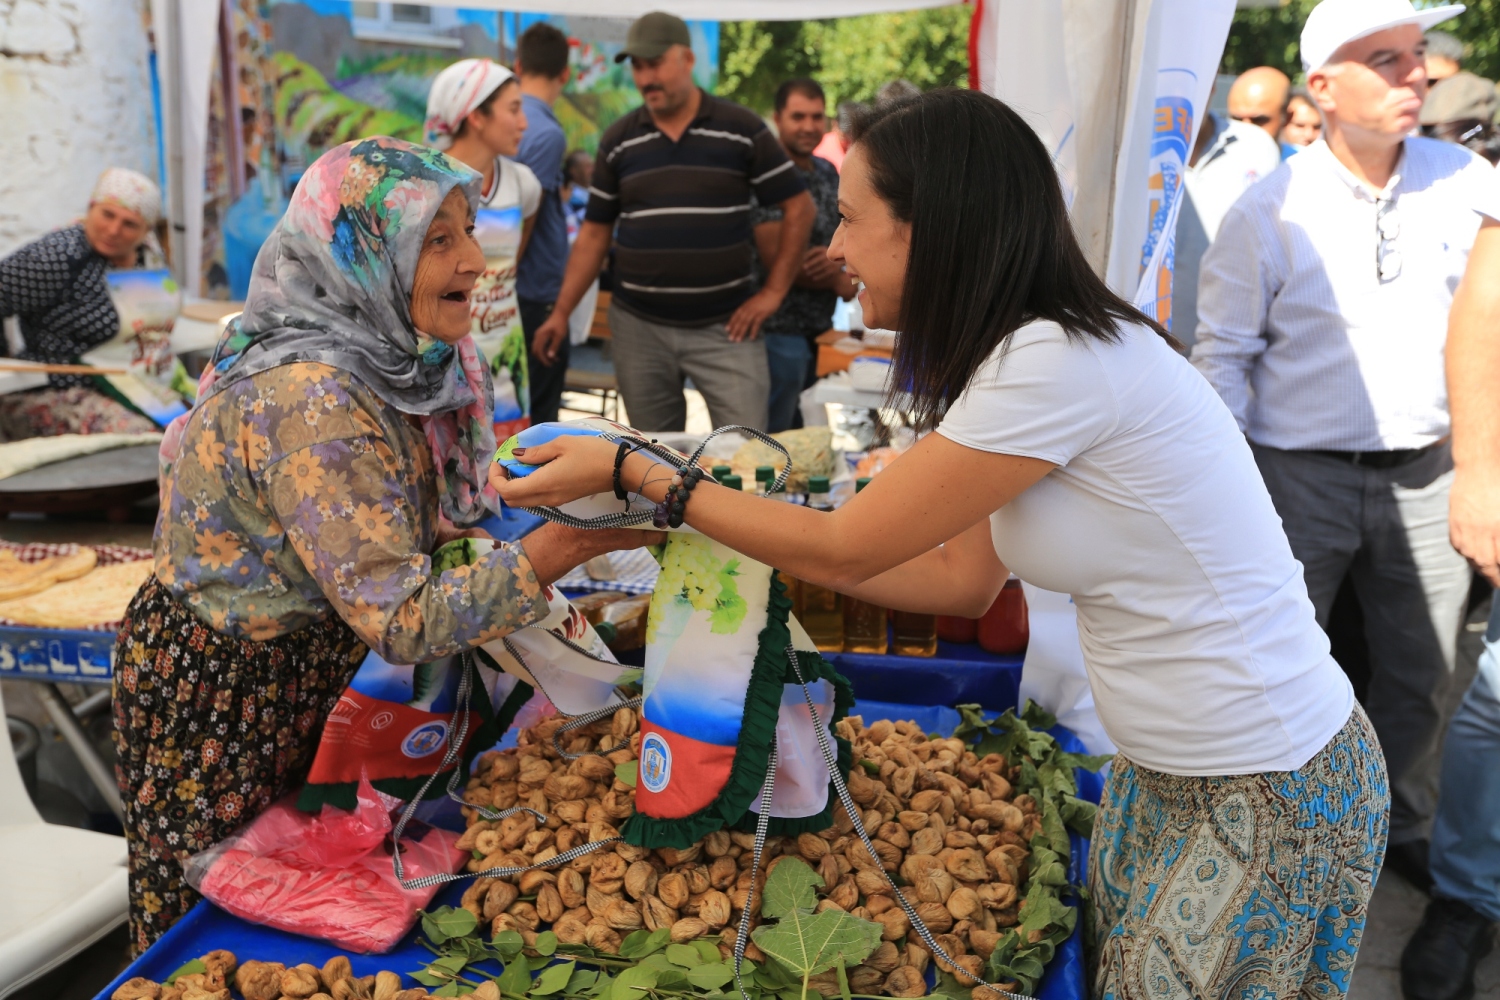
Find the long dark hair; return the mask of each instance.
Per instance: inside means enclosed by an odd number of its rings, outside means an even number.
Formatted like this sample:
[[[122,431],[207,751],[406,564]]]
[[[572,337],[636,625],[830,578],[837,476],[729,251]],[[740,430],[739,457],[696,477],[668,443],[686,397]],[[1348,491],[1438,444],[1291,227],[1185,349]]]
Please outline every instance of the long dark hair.
[[[894,385],[910,390],[918,427],[934,427],[986,360],[1018,328],[1039,318],[1056,322],[1073,338],[1119,339],[1119,324],[1145,324],[1172,342],[1167,332],[1109,289],[1089,265],[1075,237],[1051,158],[1033,130],[1006,104],[981,92],[945,88],[867,109],[853,121],[852,141],[867,158],[876,192],[898,219],[912,228],[894,358]]]

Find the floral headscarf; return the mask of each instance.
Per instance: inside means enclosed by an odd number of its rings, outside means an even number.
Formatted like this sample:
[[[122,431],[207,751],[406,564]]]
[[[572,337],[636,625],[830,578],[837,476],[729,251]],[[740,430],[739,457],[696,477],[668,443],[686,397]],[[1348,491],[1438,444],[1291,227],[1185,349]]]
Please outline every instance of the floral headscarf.
[[[199,405],[231,383],[280,365],[313,361],[351,372],[385,403],[420,418],[438,470],[442,513],[455,525],[470,525],[498,508],[498,500],[485,478],[494,451],[493,390],[488,367],[468,336],[451,347],[415,329],[408,302],[423,240],[445,197],[457,186],[474,206],[479,198],[480,175],[443,153],[392,138],[374,137],[340,145],[324,154],[304,173],[283,219],[257,255],[244,313],[227,328],[200,383]],[[183,429],[176,421],[163,442],[164,468],[174,462]]]

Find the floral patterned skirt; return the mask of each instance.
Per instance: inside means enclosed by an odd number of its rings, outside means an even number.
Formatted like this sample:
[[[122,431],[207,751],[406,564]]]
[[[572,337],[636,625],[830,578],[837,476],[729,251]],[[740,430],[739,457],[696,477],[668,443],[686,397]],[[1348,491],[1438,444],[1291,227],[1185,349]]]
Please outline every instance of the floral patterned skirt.
[[[129,855],[130,927],[134,952],[141,953],[197,902],[199,896],[183,879],[181,860],[224,839],[304,779],[322,732],[324,721],[368,651],[344,621],[337,617],[261,643],[222,635],[200,619],[152,577],[133,598],[119,633],[115,655],[114,712],[118,778],[125,809],[125,832]]]
[[[1357,706],[1343,728],[1313,759],[1297,771],[1218,777],[1183,777],[1148,771],[1117,755],[1096,820],[1089,873],[1098,951],[1094,996],[1103,1000],[1154,1000],[1340,998],[1347,994],[1373,887],[1383,859],[1388,825],[1389,789],[1383,755],[1365,711]]]

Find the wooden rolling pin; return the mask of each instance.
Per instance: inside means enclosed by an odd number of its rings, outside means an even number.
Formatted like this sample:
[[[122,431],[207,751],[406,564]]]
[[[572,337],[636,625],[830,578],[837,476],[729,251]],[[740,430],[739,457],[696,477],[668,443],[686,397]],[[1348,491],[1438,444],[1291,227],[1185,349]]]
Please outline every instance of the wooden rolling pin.
[[[0,372],[15,372],[54,375],[119,375],[130,374],[126,368],[107,368],[85,365],[63,364],[37,364],[0,361]]]

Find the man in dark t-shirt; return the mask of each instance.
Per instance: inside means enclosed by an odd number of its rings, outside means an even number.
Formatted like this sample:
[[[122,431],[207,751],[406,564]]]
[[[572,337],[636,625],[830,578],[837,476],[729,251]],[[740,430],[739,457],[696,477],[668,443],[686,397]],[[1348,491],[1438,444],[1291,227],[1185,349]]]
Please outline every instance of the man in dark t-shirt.
[[[798,271],[815,212],[804,181],[766,125],[752,111],[702,92],[692,81],[693,55],[686,23],[667,13],[650,13],[632,22],[620,60],[628,58],[644,104],[605,130],[596,158],[589,203],[552,314],[536,333],[534,349],[541,357],[567,337],[567,319],[613,249],[613,298],[609,316],[616,373],[630,422],[643,431],[682,430],[687,417],[682,385],[689,376],[705,398],[713,423],[765,427],[770,381],[764,345],[757,341],[764,321],[778,310]],[[759,291],[755,287],[751,222],[752,196],[763,205],[778,205],[783,213],[781,246]]]
[[[798,274],[780,309],[763,324],[771,382],[767,431],[774,433],[794,427],[800,394],[814,378],[815,338],[830,328],[836,299],[851,299],[857,290],[842,268],[827,258],[827,248],[840,221],[838,205],[839,174],[832,164],[812,153],[827,132],[826,100],[822,87],[810,78],[784,81],[776,93],[774,119],[781,144],[808,186],[816,212],[809,243],[800,254]],[[781,241],[781,210],[775,206],[757,206],[752,215],[756,245],[761,262],[773,260]]]

